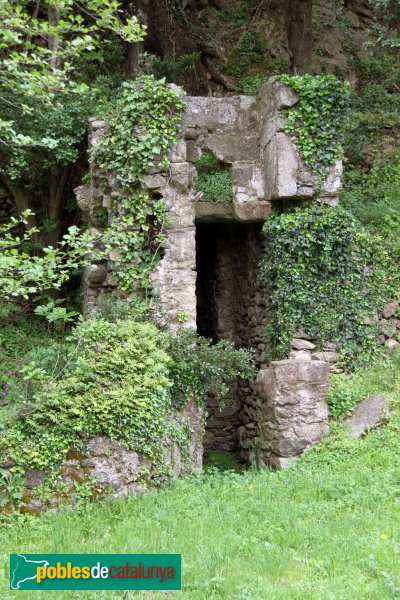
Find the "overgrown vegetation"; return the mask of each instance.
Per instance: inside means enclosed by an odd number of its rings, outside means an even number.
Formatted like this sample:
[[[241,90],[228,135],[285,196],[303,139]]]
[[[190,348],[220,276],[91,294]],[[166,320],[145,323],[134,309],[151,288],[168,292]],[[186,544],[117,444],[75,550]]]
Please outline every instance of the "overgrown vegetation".
[[[376,329],[365,321],[365,317],[371,317],[375,308],[397,294],[399,287],[399,273],[379,238],[375,238],[360,226],[350,213],[340,208],[314,205],[297,208],[286,213],[276,214],[265,223],[264,230],[266,241],[266,253],[260,268],[260,277],[265,289],[266,297],[270,299],[267,330],[272,356],[284,357],[289,352],[291,340],[299,328],[322,341],[336,341],[341,349],[344,362],[353,368],[372,359],[376,351]]]
[[[303,159],[321,184],[325,178],[336,159],[343,158],[343,142],[348,118],[349,100],[350,96],[348,84],[344,84],[332,75],[320,75],[314,76],[306,74],[294,76],[288,75],[280,75],[279,80],[292,88],[299,96],[299,102],[292,108],[287,111],[285,131],[295,136]]]
[[[233,187],[231,174],[229,166],[222,163],[215,156],[210,153],[204,153],[199,159],[196,164],[197,174],[198,174],[195,185],[195,190],[203,192],[203,199],[212,202],[220,202],[230,206],[233,200]]]
[[[119,199],[118,214],[114,215],[111,226],[104,232],[104,244],[106,253],[114,252],[115,274],[119,281],[119,287],[124,290],[131,290],[140,287],[147,289],[150,284],[149,277],[156,262],[165,224],[164,205],[160,200],[152,200],[141,186],[141,179],[152,164],[165,168],[169,165],[168,155],[170,147],[176,140],[184,105],[178,94],[162,80],[158,81],[152,76],[145,76],[138,80],[124,83],[122,87],[122,94],[115,108],[107,120],[107,130],[105,135],[93,150],[92,159],[100,168],[113,172],[125,195]],[[153,218],[149,222],[149,212]]]
[[[11,458],[21,468],[37,468],[45,470],[50,476],[50,481],[58,475],[58,469],[70,451],[78,452],[85,449],[85,443],[97,435],[106,435],[152,460],[159,469],[159,476],[163,471],[162,447],[166,438],[185,446],[188,432],[171,421],[173,414],[179,421],[179,412],[192,397],[202,406],[208,389],[214,387],[221,400],[227,389],[225,382],[234,376],[252,377],[251,354],[244,350],[237,350],[226,341],[212,346],[210,341],[197,337],[194,332],[184,332],[173,338],[162,332],[137,312],[137,318],[127,318],[126,313],[110,321],[99,319],[80,322],[67,337],[48,343],[48,333],[39,326],[35,347],[18,362],[21,343],[19,330],[10,325],[3,334],[0,347],[2,392],[0,416],[0,464]],[[187,361],[188,351],[191,355],[191,362]]]
[[[0,542],[6,555],[20,547],[26,552],[98,552],[106,545],[109,553],[160,552],[181,552],[184,558],[183,594],[189,598],[279,599],[306,598],[317,600],[333,595],[340,600],[367,598],[383,600],[396,598],[400,587],[397,532],[400,525],[398,506],[399,436],[398,365],[389,366],[391,376],[386,378],[388,364],[375,369],[362,371],[354,385],[354,394],[374,391],[380,379],[380,392],[393,394],[392,412],[388,426],[371,432],[361,440],[349,440],[345,427],[335,425],[331,436],[306,454],[290,469],[280,472],[250,470],[240,473],[228,470],[226,460],[213,458],[214,467],[200,476],[184,478],[156,494],[105,503],[83,503],[78,511],[61,509],[57,514],[48,512],[38,519],[27,516],[18,520],[10,515],[0,531]],[[1,576],[1,588],[6,595],[9,586],[7,565],[4,560]],[[39,597],[36,592],[19,592],[29,598]],[[89,599],[98,597],[98,592],[85,592]],[[60,598],[70,598],[69,592],[57,592]],[[341,376],[349,389],[353,381]],[[162,599],[164,593],[153,592],[153,597]]]

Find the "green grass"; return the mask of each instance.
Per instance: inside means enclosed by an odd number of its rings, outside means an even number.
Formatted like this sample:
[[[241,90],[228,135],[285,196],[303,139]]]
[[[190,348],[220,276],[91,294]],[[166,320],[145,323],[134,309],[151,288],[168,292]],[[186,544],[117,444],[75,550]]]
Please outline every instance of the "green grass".
[[[400,598],[400,380],[399,357],[358,372],[349,380],[343,376],[335,378],[329,401],[345,409],[348,401],[379,391],[390,396],[393,410],[387,426],[372,431],[362,440],[351,440],[343,423],[333,423],[331,435],[285,472],[259,471],[239,472],[229,456],[207,455],[208,468],[202,475],[179,480],[159,491],[146,496],[79,504],[74,510],[67,507],[35,517],[6,517],[0,525],[0,543],[2,550],[0,573],[0,598],[6,600],[15,597],[8,589],[8,554],[13,553],[181,553],[183,565],[183,593],[167,593],[171,597],[192,599],[283,600],[351,600],[355,599],[378,600]],[[85,599],[138,598],[165,599],[165,592],[84,592]],[[78,592],[57,592],[56,599],[84,597]],[[19,592],[22,599],[40,598],[40,592]]]
[[[286,472],[221,472],[214,469],[210,473],[178,481],[166,489],[144,497],[92,503],[76,511],[64,509],[57,514],[47,513],[40,518],[8,523],[0,533],[0,543],[3,550],[0,587],[2,599],[15,597],[8,591],[8,554],[12,552],[39,553],[103,553],[172,552],[183,553],[183,593],[171,596],[198,599],[214,598],[241,599],[387,599],[400,597],[400,456],[398,452],[400,421],[396,410],[388,427],[371,433],[361,441],[348,440],[342,426],[336,426],[333,434]],[[85,598],[131,598],[136,597],[165,598],[164,594],[123,592],[85,593]],[[57,599],[81,597],[78,592],[57,592]],[[39,598],[39,593],[20,592],[22,598]]]

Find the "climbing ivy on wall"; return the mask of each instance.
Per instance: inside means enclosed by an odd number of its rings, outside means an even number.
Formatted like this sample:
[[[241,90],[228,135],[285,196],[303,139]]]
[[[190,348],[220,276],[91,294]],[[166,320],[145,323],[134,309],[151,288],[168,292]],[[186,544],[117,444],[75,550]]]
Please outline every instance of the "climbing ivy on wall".
[[[279,80],[293,89],[299,95],[299,101],[293,108],[287,109],[285,131],[295,136],[304,161],[309,167],[320,183],[325,179],[336,158],[342,158],[343,154],[342,142],[347,125],[350,100],[350,92],[348,83],[341,83],[333,74],[313,76],[305,73],[305,75],[280,75]]]
[[[290,342],[300,328],[306,333],[323,341],[336,341],[341,346],[344,361],[350,368],[369,360],[376,350],[376,328],[367,317],[373,315],[375,308],[394,296],[399,288],[399,275],[380,238],[371,236],[345,209],[311,205],[305,208],[297,208],[287,213],[273,215],[265,224],[266,252],[260,267],[260,278],[269,299],[267,335],[270,347],[271,358],[283,358],[290,351]]]
[[[118,207],[113,212],[111,226],[105,231],[104,242],[106,251],[111,254],[115,264],[114,272],[122,289],[129,290],[138,283],[145,289],[150,285],[149,277],[154,267],[162,237],[162,231],[165,224],[165,212],[163,202],[159,200],[153,201],[141,185],[143,176],[152,165],[166,169],[169,163],[168,153],[171,146],[176,140],[185,106],[178,93],[163,80],[157,80],[150,75],[123,84],[121,98],[117,101],[114,111],[107,117],[107,130],[105,135],[92,151],[91,161],[101,169],[114,173],[123,193],[118,200]],[[153,217],[150,223],[149,213]]]

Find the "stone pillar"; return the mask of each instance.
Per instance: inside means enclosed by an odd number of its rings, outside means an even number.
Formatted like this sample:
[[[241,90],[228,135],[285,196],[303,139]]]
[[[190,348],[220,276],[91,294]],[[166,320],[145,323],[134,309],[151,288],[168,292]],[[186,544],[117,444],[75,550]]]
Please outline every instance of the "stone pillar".
[[[300,455],[305,449],[318,443],[329,431],[329,425],[327,399],[329,368],[328,362],[318,361],[296,360],[273,361],[268,368],[260,371],[257,380],[259,403],[260,435],[259,444],[261,462],[279,468],[283,468]]]

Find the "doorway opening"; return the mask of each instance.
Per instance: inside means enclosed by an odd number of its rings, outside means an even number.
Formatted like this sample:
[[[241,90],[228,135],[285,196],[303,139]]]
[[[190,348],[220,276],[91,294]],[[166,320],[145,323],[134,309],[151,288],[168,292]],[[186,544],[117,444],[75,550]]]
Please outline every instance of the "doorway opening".
[[[261,293],[257,274],[264,247],[264,238],[262,234],[262,223],[197,223],[196,228],[196,259],[197,281],[196,287],[197,305],[197,329],[199,334],[215,341],[226,339],[235,343],[236,347],[246,347],[255,349],[255,362],[258,367],[265,362],[264,325],[265,304]],[[211,451],[236,453],[243,462],[248,461],[250,448],[257,434],[257,416],[254,383],[239,379],[230,382],[228,393],[224,400],[224,408],[220,410],[217,400],[210,394],[207,400],[207,418],[204,442],[204,451]]]

